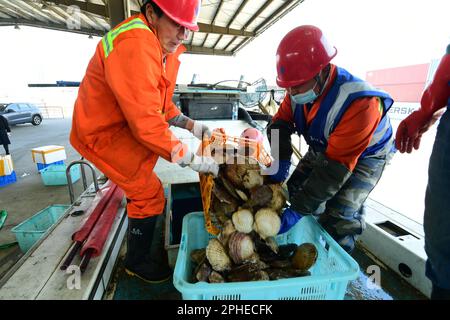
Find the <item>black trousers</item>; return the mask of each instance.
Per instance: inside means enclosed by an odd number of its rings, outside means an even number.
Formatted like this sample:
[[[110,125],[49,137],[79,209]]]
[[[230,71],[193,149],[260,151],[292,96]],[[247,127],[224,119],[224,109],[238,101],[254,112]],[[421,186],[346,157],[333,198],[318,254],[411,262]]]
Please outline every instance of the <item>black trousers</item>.
[[[450,300],[450,290],[444,289],[433,285],[432,288],[431,299],[434,300]]]
[[[9,153],[9,149],[8,144],[3,144],[4,150],[5,148],[6,155],[7,155],[11,154]]]

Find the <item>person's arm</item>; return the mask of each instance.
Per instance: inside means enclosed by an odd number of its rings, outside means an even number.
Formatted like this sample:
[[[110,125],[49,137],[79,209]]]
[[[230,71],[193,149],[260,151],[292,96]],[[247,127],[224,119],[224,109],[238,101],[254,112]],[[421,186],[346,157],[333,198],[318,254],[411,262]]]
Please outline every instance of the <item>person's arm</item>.
[[[274,161],[271,167],[267,173],[271,174],[271,179],[275,182],[283,182],[288,176],[291,163],[291,158],[293,151],[291,143],[291,136],[294,132],[294,122],[292,109],[289,95],[286,95],[277,112],[272,119],[272,120],[267,129],[267,134],[269,141],[271,144],[271,154],[274,159]]]
[[[400,123],[396,135],[396,148],[402,153],[406,152],[411,153],[413,148],[417,150],[420,146],[421,137],[439,118],[443,114],[439,111],[446,106],[450,97],[450,44],[447,48],[447,54],[442,58],[431,83],[424,92],[421,99],[421,106],[419,110],[415,111]]]
[[[382,117],[381,99],[373,97],[374,98],[367,98],[359,99],[352,103],[349,108],[343,116],[340,122],[329,138],[327,148],[324,154],[320,156],[308,178],[304,183],[302,189],[297,192],[291,199],[291,208],[301,214],[309,214],[315,211],[321,203],[330,199],[341,189],[350,176],[360,156],[368,146],[377,127]]]
[[[209,138],[212,134],[209,128],[209,127],[198,121],[196,121],[182,114],[178,114],[178,115],[172,118],[168,121],[169,125],[182,128],[187,130],[191,132],[196,137],[201,140],[206,134]]]

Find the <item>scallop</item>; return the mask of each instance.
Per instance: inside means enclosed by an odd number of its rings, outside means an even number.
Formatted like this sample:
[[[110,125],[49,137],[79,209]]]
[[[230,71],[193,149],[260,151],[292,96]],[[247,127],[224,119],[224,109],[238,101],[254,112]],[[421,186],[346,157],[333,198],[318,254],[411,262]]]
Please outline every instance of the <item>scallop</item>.
[[[233,220],[227,220],[225,223],[223,228],[217,239],[221,242],[224,247],[226,247],[228,246],[228,242],[230,237],[236,230],[232,221]]]
[[[279,184],[269,184],[271,185],[267,185],[272,189],[273,195],[269,205],[268,206],[274,210],[278,212],[285,206],[286,202],[286,196],[282,186]]]
[[[219,273],[215,271],[212,271],[208,277],[209,283],[224,283],[225,281],[224,277]]]
[[[247,190],[249,190],[256,187],[262,186],[264,182],[264,179],[260,172],[259,168],[258,170],[247,170],[244,176],[243,177],[242,182],[244,186]]]
[[[228,245],[229,249],[229,254],[234,263],[238,264],[242,263],[253,256],[255,251],[255,246],[251,237],[245,233],[239,232],[234,232],[230,237]]]
[[[255,215],[255,222],[253,228],[261,237],[261,238],[265,239],[269,237],[273,237],[277,235],[280,229],[281,225],[281,220],[277,213],[273,210],[269,208],[264,208],[257,211]]]
[[[202,282],[208,282],[208,279],[212,271],[210,266],[206,263],[202,263],[204,264],[200,265],[196,273],[196,277],[197,281]]]
[[[306,271],[312,267],[316,261],[318,256],[318,252],[314,244],[310,243],[304,243],[299,245],[296,250],[292,259],[292,264],[295,269],[302,271]]]
[[[234,226],[235,227],[237,231],[244,233],[249,233],[253,230],[253,226],[254,220],[253,214],[250,210],[244,209],[237,211],[233,214],[232,219]]]
[[[213,269],[216,271],[221,271],[230,270],[232,263],[225,249],[221,243],[218,239],[211,239],[208,244],[206,251],[206,256]]]

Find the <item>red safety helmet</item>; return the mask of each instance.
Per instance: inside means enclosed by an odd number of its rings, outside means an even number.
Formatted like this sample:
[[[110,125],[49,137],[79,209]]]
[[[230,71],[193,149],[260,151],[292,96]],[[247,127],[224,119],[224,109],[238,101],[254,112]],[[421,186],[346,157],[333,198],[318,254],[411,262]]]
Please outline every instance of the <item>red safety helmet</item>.
[[[337,54],[337,49],[329,43],[319,28],[311,25],[304,25],[291,30],[281,41],[278,47],[276,56],[277,64],[277,85],[283,88],[287,88],[303,84],[316,76]]]
[[[201,0],[176,0],[178,1],[170,0],[153,0],[154,3],[159,6],[162,11],[170,18],[174,21],[190,30],[195,31],[200,30],[197,24],[197,20],[200,10],[201,4]],[[144,2],[147,3],[148,1]]]

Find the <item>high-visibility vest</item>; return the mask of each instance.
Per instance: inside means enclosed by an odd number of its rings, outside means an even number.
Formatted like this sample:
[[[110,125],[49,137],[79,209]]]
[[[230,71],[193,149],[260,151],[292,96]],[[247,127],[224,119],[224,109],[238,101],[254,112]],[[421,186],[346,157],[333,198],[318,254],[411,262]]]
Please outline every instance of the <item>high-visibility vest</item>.
[[[375,88],[368,83],[352,75],[343,68],[336,67],[337,75],[333,85],[323,99],[316,115],[308,127],[305,120],[304,109],[302,105],[293,106],[294,112],[294,119],[297,131],[299,135],[303,135],[308,144],[317,152],[325,152],[328,144],[328,139],[339,123],[348,107],[351,105],[354,100],[365,97],[378,97],[380,102],[379,107],[382,118],[367,148],[362,154],[360,158],[385,155],[393,150],[393,141],[394,137],[392,127],[387,113],[393,103],[393,99],[385,92]]]

